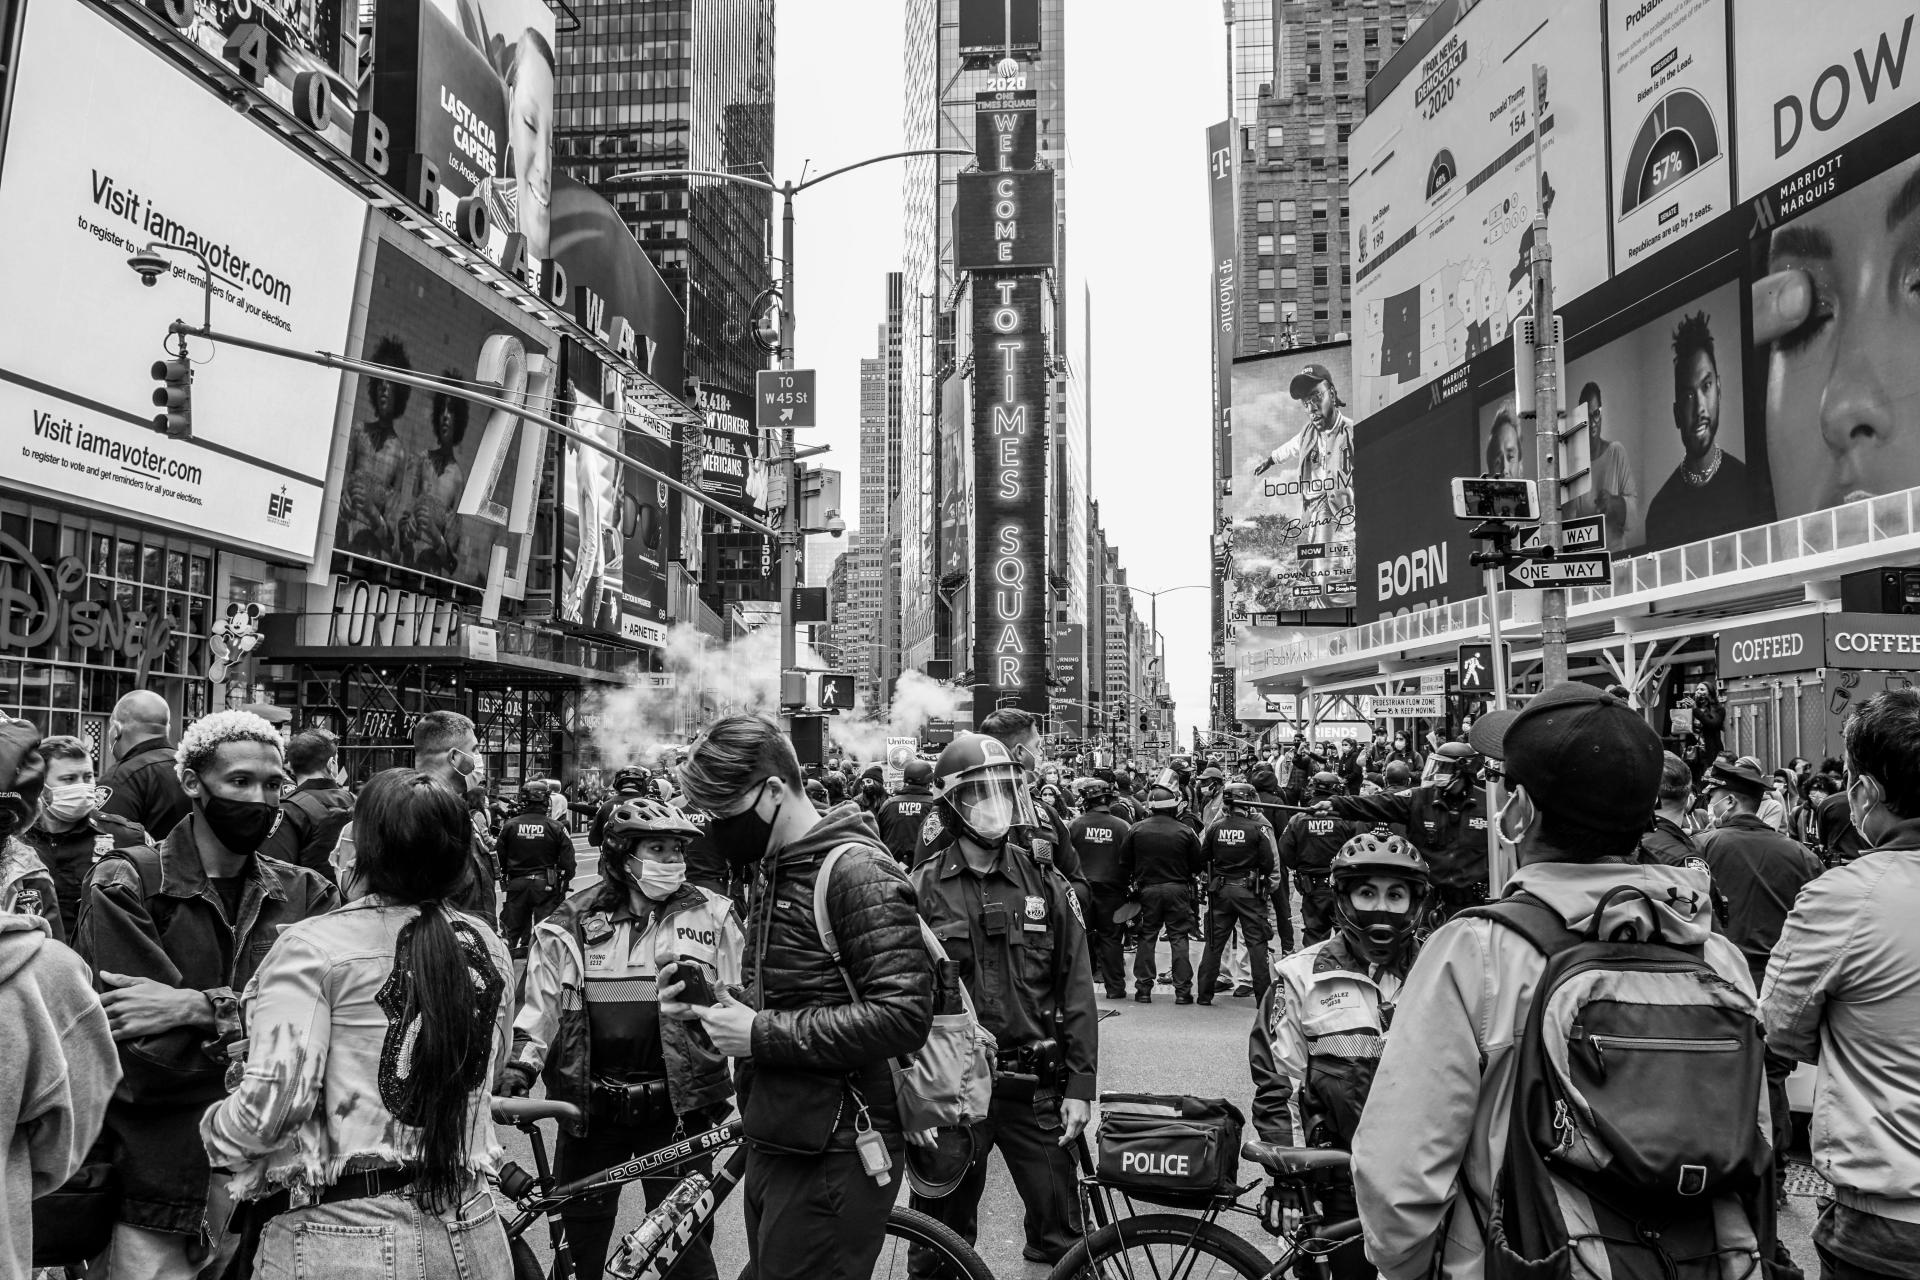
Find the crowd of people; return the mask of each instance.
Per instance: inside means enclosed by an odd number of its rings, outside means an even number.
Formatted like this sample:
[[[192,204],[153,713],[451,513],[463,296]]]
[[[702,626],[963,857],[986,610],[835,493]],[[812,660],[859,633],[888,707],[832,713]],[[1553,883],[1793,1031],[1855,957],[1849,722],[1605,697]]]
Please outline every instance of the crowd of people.
[[[232,710],[201,717],[174,741],[164,701],[135,692],[114,710],[104,774],[83,742],[0,722],[0,1015],[14,1018],[0,1108],[13,1108],[0,1253],[8,1274],[87,1262],[102,1277],[388,1275],[399,1251],[425,1276],[506,1276],[512,1270],[490,1184],[502,1158],[489,1101],[538,1089],[579,1109],[560,1133],[556,1175],[571,1180],[739,1116],[749,1150],[743,1187],[749,1250],[760,1278],[867,1275],[904,1182],[914,1205],[973,1241],[992,1151],[1024,1203],[1024,1256],[1052,1264],[1083,1237],[1074,1151],[1096,1116],[1101,999],[1198,1005],[1247,998],[1253,1129],[1267,1143],[1351,1151],[1352,1185],[1328,1193],[1328,1215],[1359,1214],[1365,1234],[1330,1254],[1337,1277],[1794,1274],[1774,1223],[1790,1130],[1785,1081],[1797,1062],[1819,1061],[1811,1130],[1813,1165],[1833,1186],[1813,1243],[1832,1280],[1920,1275],[1920,1055],[1908,1034],[1919,1005],[1920,693],[1882,694],[1848,723],[1845,760],[1766,771],[1751,757],[1679,758],[1617,693],[1570,683],[1478,720],[1461,736],[1176,759],[1156,770],[1048,760],[1038,718],[1005,708],[892,780],[880,766],[802,767],[779,726],[758,716],[721,719],[670,769],[621,768],[592,800],[538,778],[496,813],[471,720],[442,711],[418,719],[413,763],[344,787],[336,739]],[[965,1012],[994,1042],[991,1097],[953,1123],[912,1125],[894,1079],[943,1016]],[[617,1190],[568,1203],[566,1235],[582,1280],[600,1276],[614,1244]],[[574,813],[599,854],[599,876],[578,891]],[[1499,885],[1489,879],[1488,826],[1519,868]],[[714,1276],[711,1249],[696,1240],[675,1276]],[[663,1177],[640,1184],[651,1208],[674,1187]]]

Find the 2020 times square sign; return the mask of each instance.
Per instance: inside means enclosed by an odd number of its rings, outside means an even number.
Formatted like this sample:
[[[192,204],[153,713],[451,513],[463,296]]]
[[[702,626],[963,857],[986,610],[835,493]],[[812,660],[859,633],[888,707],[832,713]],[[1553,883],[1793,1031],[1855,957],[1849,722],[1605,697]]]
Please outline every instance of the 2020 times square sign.
[[[1038,275],[980,276],[973,278],[974,430],[973,452],[976,493],[974,627],[975,723],[1005,704],[1040,713],[1047,711],[1047,649],[1050,603],[1045,567],[1047,479],[1045,280]]]

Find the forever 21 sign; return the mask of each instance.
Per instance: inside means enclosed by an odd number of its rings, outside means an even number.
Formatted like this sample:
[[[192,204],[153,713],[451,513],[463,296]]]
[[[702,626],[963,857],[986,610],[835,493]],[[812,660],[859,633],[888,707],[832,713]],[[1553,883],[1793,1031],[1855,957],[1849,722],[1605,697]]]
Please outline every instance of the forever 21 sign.
[[[340,576],[335,579],[328,644],[352,648],[447,647],[458,643],[463,616],[452,602],[433,596]]]

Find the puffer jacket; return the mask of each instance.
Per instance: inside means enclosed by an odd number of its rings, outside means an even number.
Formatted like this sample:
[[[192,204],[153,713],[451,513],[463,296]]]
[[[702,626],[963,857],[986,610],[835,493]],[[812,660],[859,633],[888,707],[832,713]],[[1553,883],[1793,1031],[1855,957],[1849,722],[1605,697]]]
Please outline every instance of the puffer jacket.
[[[510,1069],[545,1077],[549,1097],[581,1108],[582,1123],[566,1125],[571,1133],[586,1134],[592,1079],[590,1022],[585,985],[589,927],[606,943],[609,905],[602,896],[603,884],[575,894],[535,929],[519,1012],[514,1024]],[[657,963],[691,959],[703,961],[718,984],[730,986],[738,981],[742,942],[731,900],[688,882],[666,901],[653,930]],[[734,1094],[725,1059],[704,1035],[695,1036],[690,1024],[663,1017],[659,1022],[669,1095],[676,1116],[726,1104]]]
[[[1507,1141],[1519,1046],[1545,960],[1522,936],[1488,919],[1467,917],[1450,920],[1427,938],[1396,1003],[1397,1013],[1353,1147],[1354,1180],[1368,1257],[1386,1280],[1475,1280],[1484,1275],[1485,1246],[1471,1211],[1455,1202],[1465,1192],[1483,1214],[1490,1204]],[[1585,931],[1602,897],[1615,886],[1635,885],[1658,907],[1638,899],[1609,908],[1608,922],[1636,918],[1646,929],[1649,912],[1657,911],[1664,935],[1681,946],[1702,946],[1705,960],[1728,982],[1751,993],[1749,969],[1739,948],[1711,930],[1708,874],[1700,869],[1652,864],[1533,862],[1518,869],[1507,891],[1525,890],[1553,908],[1576,931]],[[1763,1092],[1755,1123],[1765,1134],[1765,1097]],[[1438,1249],[1442,1267],[1430,1271]]]
[[[783,1143],[782,1125],[768,1122],[766,1100],[754,1107],[756,1089],[781,1100],[781,1111],[791,1116],[839,1115],[825,1150],[852,1150],[857,1112],[848,1095],[850,1086],[864,1100],[874,1129],[891,1135],[901,1132],[889,1061],[922,1048],[932,1024],[935,985],[932,961],[921,941],[915,897],[904,873],[880,840],[874,819],[855,804],[844,803],[829,810],[805,837],[771,855],[761,864],[747,940],[748,1001],[759,1011],[752,1026],[752,1057],[740,1064],[736,1083],[750,1141],[764,1150],[803,1149]],[[844,975],[829,956],[813,917],[814,885],[820,862],[830,850],[849,847],[837,864],[827,896],[828,918],[841,944]]]

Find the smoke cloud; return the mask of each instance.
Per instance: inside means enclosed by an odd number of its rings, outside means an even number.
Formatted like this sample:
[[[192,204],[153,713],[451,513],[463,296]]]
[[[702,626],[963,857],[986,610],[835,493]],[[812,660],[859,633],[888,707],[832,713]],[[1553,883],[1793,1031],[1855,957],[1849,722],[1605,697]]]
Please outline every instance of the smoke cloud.
[[[670,630],[663,653],[667,687],[654,687],[645,673],[633,672],[624,686],[590,691],[583,699],[583,722],[605,765],[613,769],[630,763],[654,768],[667,750],[686,746],[691,736],[722,716],[733,714],[779,714],[779,643],[777,630],[765,627],[727,642],[718,642],[687,623]]]
[[[864,763],[884,760],[887,737],[916,737],[930,720],[954,718],[961,704],[961,693],[953,686],[933,679],[918,671],[906,671],[897,681],[894,698],[885,720],[876,719],[866,707],[864,697],[857,702],[854,714],[829,719],[828,738],[846,754]]]

